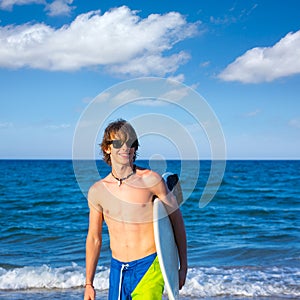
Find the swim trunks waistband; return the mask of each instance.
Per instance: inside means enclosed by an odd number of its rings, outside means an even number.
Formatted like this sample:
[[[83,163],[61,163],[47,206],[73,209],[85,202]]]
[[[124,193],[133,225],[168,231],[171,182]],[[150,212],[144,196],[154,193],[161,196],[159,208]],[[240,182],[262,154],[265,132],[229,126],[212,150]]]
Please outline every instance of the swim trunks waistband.
[[[112,257],[111,262],[111,264],[118,268],[119,266],[126,265],[128,270],[129,267],[130,268],[134,267],[142,262],[144,263],[148,262],[147,261],[152,263],[155,258],[157,255],[157,253],[153,253],[143,258],[128,262],[119,261],[119,260]]]

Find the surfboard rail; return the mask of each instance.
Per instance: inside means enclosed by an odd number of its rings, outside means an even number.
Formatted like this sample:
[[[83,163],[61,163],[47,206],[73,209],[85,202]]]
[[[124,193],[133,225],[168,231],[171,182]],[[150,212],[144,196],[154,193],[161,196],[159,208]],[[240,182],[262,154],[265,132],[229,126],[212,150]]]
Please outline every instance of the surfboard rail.
[[[179,257],[174,235],[173,228],[166,209],[162,201],[158,198],[156,198],[153,203],[153,224],[155,241],[158,258],[161,270],[165,283],[165,289],[170,300],[175,300],[179,299]],[[172,191],[179,205],[182,201],[182,193],[178,175],[168,172],[162,176],[166,183],[170,191]]]
[[[167,292],[170,300],[175,300],[179,299],[179,284],[178,271],[179,267],[178,252],[174,236],[173,229],[166,210],[162,201],[158,197],[154,201],[154,207],[153,209],[154,213],[153,218],[154,216],[154,232],[156,248],[159,262],[161,270],[165,283],[165,289]]]

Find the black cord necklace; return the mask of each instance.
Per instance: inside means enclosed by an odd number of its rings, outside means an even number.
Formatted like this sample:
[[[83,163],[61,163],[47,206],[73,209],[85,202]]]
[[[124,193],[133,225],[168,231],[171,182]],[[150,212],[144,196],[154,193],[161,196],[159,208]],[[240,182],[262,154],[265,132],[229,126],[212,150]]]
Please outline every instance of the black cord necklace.
[[[112,171],[111,174],[118,182],[118,186],[120,187],[123,182],[124,181],[126,180],[134,174],[135,174],[135,167],[132,172],[133,173],[131,173],[125,177],[121,178],[116,177],[113,173]]]

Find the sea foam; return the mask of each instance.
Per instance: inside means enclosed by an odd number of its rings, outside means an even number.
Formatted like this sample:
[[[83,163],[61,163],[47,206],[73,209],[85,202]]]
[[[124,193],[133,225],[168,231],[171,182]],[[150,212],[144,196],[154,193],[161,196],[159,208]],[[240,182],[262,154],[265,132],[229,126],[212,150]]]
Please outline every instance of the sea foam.
[[[300,268],[275,267],[250,267],[202,267],[190,268],[188,272],[186,283],[180,293],[183,297],[224,297],[228,296],[245,297],[300,297]],[[0,290],[14,290],[45,289],[49,290],[56,289],[67,289],[82,288],[85,281],[85,269],[74,263],[71,266],[54,268],[45,265],[38,267],[28,267],[9,269],[0,268]],[[94,282],[94,285],[97,290],[106,291],[109,285],[109,269],[105,267],[98,267]]]
[[[71,266],[54,268],[45,265],[38,267],[26,267],[7,270],[0,268],[0,290],[13,290],[36,289],[58,289],[79,288],[84,286],[85,280],[85,269],[74,263]],[[108,278],[109,270],[102,267],[98,267],[96,276],[95,277],[95,286],[99,289],[104,290],[108,288]]]

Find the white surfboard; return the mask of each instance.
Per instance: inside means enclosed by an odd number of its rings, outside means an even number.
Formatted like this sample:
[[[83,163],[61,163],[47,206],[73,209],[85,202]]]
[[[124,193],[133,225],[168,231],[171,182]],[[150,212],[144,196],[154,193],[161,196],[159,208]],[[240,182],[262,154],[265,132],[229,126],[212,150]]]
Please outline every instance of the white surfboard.
[[[154,222],[154,233],[157,252],[159,262],[162,273],[165,283],[165,288],[168,294],[169,300],[175,300],[179,299],[179,280],[178,276],[179,262],[177,246],[176,245],[172,226],[166,210],[163,203],[160,199],[156,198],[154,201],[153,214]],[[171,173],[168,173],[163,175],[164,180],[168,183],[168,177],[175,175]],[[177,186],[174,192],[177,190],[181,192],[180,184],[177,176]],[[180,193],[175,197],[179,196],[178,202],[182,202],[182,193]],[[173,177],[169,177],[170,181],[174,183]],[[171,183],[171,188],[169,187],[170,191],[173,188]]]

